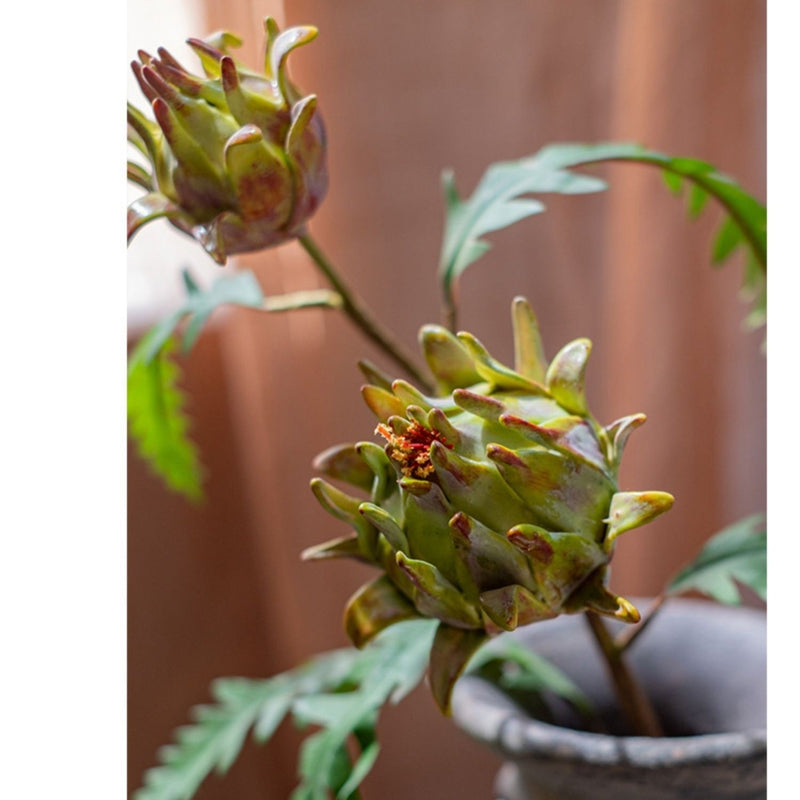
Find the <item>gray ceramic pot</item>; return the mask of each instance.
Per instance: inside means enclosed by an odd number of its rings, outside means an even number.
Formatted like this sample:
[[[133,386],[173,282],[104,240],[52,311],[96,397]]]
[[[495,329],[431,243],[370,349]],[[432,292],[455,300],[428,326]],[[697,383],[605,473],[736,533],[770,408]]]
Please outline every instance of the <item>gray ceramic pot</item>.
[[[656,708],[669,736],[657,739],[612,734],[621,730],[607,674],[582,616],[562,617],[508,634],[559,666],[593,699],[612,735],[592,733],[569,728],[576,723],[568,708],[556,709],[555,725],[538,720],[494,686],[476,677],[461,678],[453,694],[454,722],[474,738],[499,751],[506,760],[496,779],[495,794],[503,800],[754,800],[766,797],[766,616],[758,610],[725,607],[703,601],[670,600],[630,649],[630,663]]]

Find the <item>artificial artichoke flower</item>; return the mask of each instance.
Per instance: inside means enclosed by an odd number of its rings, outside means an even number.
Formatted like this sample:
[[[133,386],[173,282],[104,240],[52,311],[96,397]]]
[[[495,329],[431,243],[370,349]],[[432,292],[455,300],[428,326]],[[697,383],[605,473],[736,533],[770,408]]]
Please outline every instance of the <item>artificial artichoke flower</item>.
[[[312,548],[303,553],[305,559],[351,557],[378,567],[383,574],[356,592],[345,609],[345,629],[359,648],[392,623],[422,616],[441,620],[431,653],[429,679],[436,701],[447,712],[452,686],[474,651],[492,634],[567,613],[589,610],[632,623],[640,618],[632,603],[607,590],[608,567],[617,537],[672,507],[673,497],[663,492],[619,492],[616,477],[627,436],[646,419],[643,414],[631,415],[603,427],[589,414],[584,393],[584,374],[592,343],[583,338],[566,345],[548,366],[544,358],[537,321],[525,299],[517,298],[513,305],[515,368],[496,362],[474,336],[434,326],[422,327],[420,339],[425,358],[438,383],[437,397],[427,397],[406,381],[386,381],[371,367],[364,370],[374,382],[362,388],[364,399],[376,416],[383,447],[374,442],[340,445],[319,455],[314,465],[329,477],[352,484],[370,495],[368,499],[352,496],[321,479],[312,480],[312,489],[325,510],[352,525],[356,533]]]
[[[267,42],[263,76],[239,65],[226,51],[242,42],[231,33],[218,33],[205,40],[189,39],[188,43],[199,56],[206,79],[191,74],[167,51],[160,47],[156,58],[141,50],[132,68],[144,95],[152,105],[155,123],[128,103],[128,138],[149,160],[153,173],[129,161],[128,177],[149,192],[128,207],[128,240],[148,221],[165,216],[173,225],[196,239],[217,262],[224,265],[227,255],[265,248],[299,235],[326,193],[325,134],[315,95],[303,95],[288,79],[286,63],[289,52],[317,37],[314,27],[294,27],[281,32],[272,18],[265,19]]]

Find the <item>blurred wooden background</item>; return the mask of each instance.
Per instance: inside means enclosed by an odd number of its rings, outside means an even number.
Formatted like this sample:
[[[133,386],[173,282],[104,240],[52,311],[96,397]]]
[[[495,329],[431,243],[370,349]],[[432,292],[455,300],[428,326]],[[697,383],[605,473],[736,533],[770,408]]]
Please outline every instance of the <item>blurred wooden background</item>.
[[[292,76],[301,87],[318,94],[329,132],[330,194],[310,226],[313,234],[362,295],[410,347],[421,324],[438,319],[437,264],[443,217],[439,178],[442,168],[453,167],[462,193],[470,192],[489,162],[528,155],[551,141],[633,140],[669,154],[706,158],[763,200],[765,196],[765,3],[761,0],[533,0],[511,3],[286,0],[279,2],[205,0],[206,31],[227,28],[246,38],[240,59],[257,66],[263,43],[261,19],[270,12],[285,24],[315,23],[321,36],[291,57]],[[321,310],[269,316],[236,311],[218,315],[184,365],[198,442],[209,474],[206,504],[196,509],[167,494],[133,455],[129,461],[129,739],[131,790],[193,705],[207,700],[210,680],[221,675],[265,676],[289,667],[315,652],[344,645],[341,608],[369,571],[351,564],[302,564],[297,555],[305,547],[343,533],[343,528],[319,508],[308,490],[313,455],[333,443],[369,439],[375,422],[359,398],[359,356],[387,365],[344,318]],[[653,594],[720,527],[765,507],[765,360],[758,350],[764,335],[740,330],[746,307],[739,299],[740,260],[717,272],[709,267],[710,241],[720,213],[710,206],[699,221],[687,222],[684,206],[665,190],[657,171],[621,164],[602,171],[612,188],[602,195],[547,199],[548,211],[492,237],[495,248],[462,279],[461,322],[502,359],[511,360],[510,303],[515,294],[527,295],[539,316],[549,357],[570,339],[587,335],[595,344],[588,376],[590,403],[600,421],[644,410],[650,419],[628,444],[621,488],[668,490],[678,498],[669,515],[620,541],[611,585],[623,593]],[[382,719],[383,752],[365,787],[365,798],[387,800],[414,797],[487,800],[499,760],[474,745],[438,715],[425,691],[419,691]],[[276,742],[258,750],[251,746],[223,781],[213,778],[199,791],[198,800],[285,798],[294,786],[296,733],[284,729]],[[257,270],[267,294],[323,285],[301,250],[291,245],[240,262]]]

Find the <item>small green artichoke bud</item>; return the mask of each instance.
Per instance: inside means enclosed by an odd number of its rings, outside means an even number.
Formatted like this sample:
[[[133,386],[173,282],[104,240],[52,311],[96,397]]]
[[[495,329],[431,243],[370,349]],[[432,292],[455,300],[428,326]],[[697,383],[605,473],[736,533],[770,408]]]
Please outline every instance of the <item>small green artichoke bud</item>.
[[[164,216],[178,229],[196,238],[217,263],[224,264],[228,255],[262,249],[296,237],[320,204],[327,189],[325,133],[315,95],[303,95],[288,79],[286,63],[289,52],[317,37],[314,27],[292,27],[280,33],[273,18],[265,19],[267,43],[263,75],[242,67],[227,52],[242,43],[230,33],[220,33],[203,40],[187,40],[200,59],[206,78],[191,75],[167,50],[159,47],[157,58],[139,50],[139,60],[132,63],[133,72],[154,113],[154,122],[128,103],[128,138],[150,162],[151,171],[129,161],[128,178],[149,192],[128,207],[128,241],[144,224]]]
[[[441,620],[431,653],[430,682],[436,700],[446,713],[453,684],[472,654],[488,636],[563,614],[589,610],[632,623],[640,618],[635,606],[607,589],[608,567],[618,535],[645,523],[671,507],[674,498],[663,492],[618,492],[618,467],[628,435],[646,419],[639,413],[603,427],[588,413],[583,380],[592,343],[583,338],[566,345],[547,365],[535,316],[524,298],[513,303],[515,369],[496,361],[473,335],[425,325],[419,335],[426,360],[438,383],[437,397],[426,396],[404,380],[388,381],[370,367],[364,371],[373,382],[362,389],[364,399],[379,421],[376,432],[384,441],[383,448],[374,442],[340,445],[319,455],[314,465],[329,477],[358,487],[367,497],[354,497],[322,479],[312,480],[312,489],[324,508],[353,527],[356,533],[312,548],[303,553],[305,559],[351,557],[376,566],[383,574],[357,591],[345,609],[345,629],[359,648],[392,623],[422,616]]]

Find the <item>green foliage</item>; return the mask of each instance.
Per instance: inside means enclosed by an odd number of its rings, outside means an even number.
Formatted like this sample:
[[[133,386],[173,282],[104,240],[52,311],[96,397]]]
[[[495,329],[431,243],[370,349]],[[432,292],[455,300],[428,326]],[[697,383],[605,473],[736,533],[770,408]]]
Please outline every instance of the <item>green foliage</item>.
[[[742,601],[737,582],[750,588],[766,601],[766,575],[767,567],[765,518],[760,514],[737,522],[712,537],[695,560],[678,574],[668,586],[667,593],[678,594],[693,589],[708,595],[724,604],[737,605]]]
[[[183,305],[155,326],[141,339],[129,360],[128,381],[128,405],[129,433],[142,457],[165,482],[168,487],[192,500],[201,499],[202,474],[197,448],[188,437],[189,420],[185,412],[185,398],[177,387],[181,371],[170,355],[175,346],[174,337],[175,329],[184,317],[190,317],[183,336],[184,352],[191,347],[212,311],[222,304],[235,304],[250,307],[260,307],[264,299],[257,281],[251,272],[238,273],[217,280],[210,289],[204,291],[199,288],[188,272],[184,271],[183,275],[188,297]]]
[[[498,163],[489,167],[472,195],[464,201],[458,196],[451,173],[444,176],[447,207],[444,238],[440,263],[440,275],[446,303],[452,307],[455,282],[465,269],[487,251],[491,245],[480,237],[545,209],[542,203],[523,196],[551,192],[567,194],[600,191],[607,185],[598,179],[569,171],[575,168],[610,161],[630,162],[650,165],[659,168],[667,186],[674,194],[681,194],[685,182],[689,182],[688,212],[692,219],[700,215],[709,197],[713,197],[722,205],[725,215],[712,247],[712,261],[720,264],[740,247],[747,251],[742,293],[753,303],[747,322],[753,327],[764,323],[766,309],[766,208],[728,177],[718,172],[711,164],[695,159],[669,157],[634,144],[558,144],[545,147],[533,156],[516,161]]]
[[[183,305],[155,326],[141,339],[129,361],[129,383],[132,375],[140,384],[132,389],[129,384],[129,413],[137,422],[129,429],[142,455],[170,487],[190,497],[200,496],[200,473],[196,449],[186,437],[187,421],[181,410],[181,397],[173,388],[169,393],[161,382],[160,365],[168,364],[169,374],[174,376],[177,366],[166,359],[165,352],[168,345],[174,346],[173,338],[180,322],[187,321],[183,333],[183,350],[188,351],[192,347],[209,316],[219,306],[229,304],[269,312],[280,312],[313,307],[340,308],[342,301],[338,293],[323,289],[297,292],[265,298],[255,276],[250,272],[241,272],[220,278],[207,290],[200,289],[187,270],[182,274],[188,297]],[[146,386],[141,385],[145,375],[150,377]],[[130,409],[132,390],[134,407]]]
[[[267,742],[287,714],[301,727],[313,726],[321,728],[307,738],[302,749],[299,768],[300,783],[292,799],[327,800],[331,792],[341,800],[357,797],[357,789],[374,764],[379,751],[376,730],[379,711],[386,702],[397,703],[422,680],[437,621],[422,620],[403,623],[385,632],[364,650],[344,649],[324,654],[295,669],[266,680],[218,679],[211,689],[216,704],[195,708],[193,724],[177,730],[175,744],[160,751],[162,765],[146,772],[144,787],[134,795],[134,800],[188,800],[211,772],[225,773],[238,755],[250,727],[257,742]],[[348,754],[347,744],[351,737],[361,754],[353,765]]]
[[[570,702],[586,718],[596,716],[596,711],[592,702],[566,674],[545,659],[524,647],[510,637],[500,636],[480,650],[470,662],[469,671],[490,679],[503,689],[510,692],[534,693],[538,695],[549,692]]]
[[[397,703],[423,679],[437,624],[435,620],[414,620],[401,623],[383,632],[365,649],[352,678],[353,690],[336,694],[317,694],[299,699],[292,709],[298,723],[320,725],[323,729],[308,738],[303,745],[300,758],[301,784],[292,796],[292,800],[326,800],[330,788],[339,800],[350,798],[373,764],[378,754],[376,727],[379,709],[387,702]],[[341,755],[351,734],[362,750],[353,768],[345,769]]]
[[[495,163],[488,168],[472,195],[466,201],[460,198],[451,171],[443,175],[447,212],[439,269],[445,296],[451,298],[455,282],[468,266],[490,249],[490,244],[482,236],[509,226],[515,222],[545,210],[544,204],[537,200],[523,199],[527,194],[550,192],[569,194],[596,192],[605,188],[605,183],[597,178],[570,173],[546,163],[542,164],[535,157],[512,161]]]
[[[196,707],[193,712],[194,724],[177,729],[176,743],[162,749],[159,754],[162,765],[146,772],[144,785],[134,796],[134,800],[189,800],[202,782],[213,770],[223,775],[238,756],[249,728],[253,728],[254,739],[259,742],[268,740],[288,712],[295,698],[305,693],[324,691],[338,687],[346,680],[360,654],[354,650],[340,650],[325,654],[294,670],[266,680],[251,680],[239,678],[218,679],[212,686],[212,695],[217,704]]]
[[[169,337],[162,343],[154,357],[147,361],[142,355],[150,339],[146,336],[129,361],[127,388],[127,408],[130,436],[136,443],[141,456],[171,489],[192,500],[199,500],[201,496],[201,468],[196,448],[188,437],[189,420],[185,412],[185,397],[178,387],[181,374],[178,365],[171,357],[175,342]]]
[[[244,271],[218,278],[208,290],[201,290],[194,281],[188,271],[184,270],[183,277],[187,292],[187,299],[183,305],[155,326],[137,349],[137,353],[145,362],[149,362],[161,349],[166,341],[172,336],[178,324],[186,317],[188,321],[183,336],[183,347],[186,352],[193,346],[203,326],[212,312],[220,305],[231,304],[252,308],[260,308],[265,300],[257,280],[251,272]]]
[[[161,765],[146,772],[144,785],[134,796],[134,800],[189,800],[210,772],[225,773],[236,759],[251,728],[255,742],[266,743],[286,716],[291,716],[297,726],[314,729],[303,743],[299,761],[299,783],[290,800],[357,800],[359,787],[378,758],[377,724],[382,706],[397,703],[419,684],[424,676],[438,621],[423,619],[401,622],[382,632],[364,650],[344,649],[326,653],[293,670],[265,680],[230,678],[216,680],[211,691],[216,704],[196,707],[191,725],[177,729],[175,743],[159,751]],[[593,712],[590,702],[562,672],[509,638],[499,637],[477,653],[470,663],[470,671],[496,678],[504,689],[557,693],[585,715]]]

